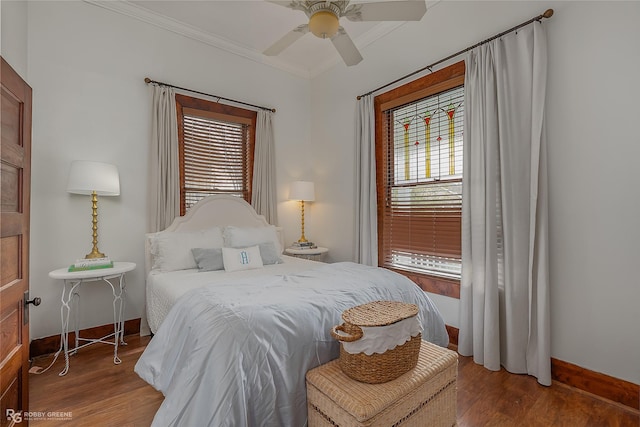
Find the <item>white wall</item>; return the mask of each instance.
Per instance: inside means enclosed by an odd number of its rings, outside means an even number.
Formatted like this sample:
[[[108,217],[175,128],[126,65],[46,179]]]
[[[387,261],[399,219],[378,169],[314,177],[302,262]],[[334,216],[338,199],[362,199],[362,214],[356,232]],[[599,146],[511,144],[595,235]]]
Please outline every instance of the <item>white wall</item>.
[[[28,63],[27,65],[27,3],[23,1],[5,1],[0,1],[0,54],[24,80],[26,80]]]
[[[552,357],[640,384],[640,318],[638,307],[640,288],[637,265],[640,260],[640,194],[637,186],[640,181],[640,139],[637,133],[640,59],[637,43],[640,38],[640,2],[538,2],[442,2],[430,9],[420,23],[408,23],[384,39],[362,49],[364,61],[354,68],[337,67],[312,80],[312,148],[321,215],[315,210],[311,213],[321,231],[323,245],[330,247],[333,259],[352,259],[353,185],[355,102],[357,96],[465,48],[541,13],[550,6],[556,14],[547,22],[549,54],[547,122],[548,126],[550,197],[550,262]],[[449,325],[458,326],[458,300],[435,295],[435,301]]]
[[[142,79],[146,77],[259,105],[272,106],[278,109],[274,120],[280,225],[285,226],[287,241],[297,237],[299,220],[297,206],[287,201],[288,182],[301,178],[310,167],[306,153],[309,142],[310,118],[309,114],[310,96],[309,82],[108,10],[78,1],[28,2],[28,83],[33,87],[33,132],[31,242],[31,294],[43,298],[43,305],[32,311],[31,334],[34,339],[59,333],[61,283],[50,279],[47,272],[68,265],[91,250],[91,205],[89,197],[68,194],[65,190],[70,162],[75,159],[97,160],[117,164],[120,173],[121,193],[120,197],[104,197],[99,200],[99,249],[114,259],[136,262],[139,268],[127,275],[127,319],[141,317],[144,303],[143,282],[143,235],[147,230],[147,177],[150,130],[150,90]],[[107,285],[89,284],[84,286],[81,299],[80,329],[111,323],[112,315],[110,290]]]

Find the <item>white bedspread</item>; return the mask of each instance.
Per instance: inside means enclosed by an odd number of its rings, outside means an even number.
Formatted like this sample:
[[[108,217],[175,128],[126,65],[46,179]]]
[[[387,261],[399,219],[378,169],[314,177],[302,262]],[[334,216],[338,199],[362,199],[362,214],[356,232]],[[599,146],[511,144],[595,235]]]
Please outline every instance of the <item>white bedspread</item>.
[[[249,277],[193,290],[181,297],[164,320],[135,367],[135,373],[164,394],[165,399],[154,418],[152,426],[242,427],[270,426],[277,427],[306,425],[305,373],[310,369],[338,357],[339,346],[329,333],[330,328],[341,322],[341,313],[350,307],[375,300],[395,300],[416,303],[420,308],[419,316],[424,329],[422,338],[445,347],[448,343],[448,336],[441,316],[426,294],[405,277],[387,270],[353,263],[335,263],[302,272],[261,278]]]
[[[267,275],[279,275],[308,270],[323,264],[318,262],[282,255],[283,263],[264,266],[264,268],[228,273],[224,270],[201,272],[196,269],[182,270],[167,272],[152,271],[148,274],[146,287],[147,319],[151,331],[155,334],[162,322],[178,299],[189,291],[207,285],[224,284],[228,282],[230,278],[244,280],[253,277],[263,277]]]

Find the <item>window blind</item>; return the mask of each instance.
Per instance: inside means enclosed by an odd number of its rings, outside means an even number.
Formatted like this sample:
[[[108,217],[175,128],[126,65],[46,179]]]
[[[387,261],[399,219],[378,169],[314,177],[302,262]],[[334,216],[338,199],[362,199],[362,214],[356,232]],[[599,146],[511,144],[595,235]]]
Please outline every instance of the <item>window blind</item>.
[[[459,279],[461,270],[461,230],[464,89],[460,86],[419,100],[383,111],[383,182],[384,194],[382,240],[382,254],[383,266],[440,276]]]
[[[183,116],[183,182],[184,202],[186,211],[201,198],[214,194],[229,194],[248,199],[250,157],[249,130],[250,126],[246,123],[239,123],[220,119],[211,114],[199,114],[197,110],[185,109]]]

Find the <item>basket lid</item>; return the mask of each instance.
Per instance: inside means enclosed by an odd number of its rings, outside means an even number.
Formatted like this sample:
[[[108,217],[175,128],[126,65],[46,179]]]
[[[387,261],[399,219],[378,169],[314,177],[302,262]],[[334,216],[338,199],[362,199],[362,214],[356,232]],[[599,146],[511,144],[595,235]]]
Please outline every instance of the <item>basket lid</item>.
[[[342,319],[348,323],[359,326],[386,326],[416,315],[418,314],[418,306],[415,304],[406,303],[395,301],[374,301],[345,310],[342,315]]]

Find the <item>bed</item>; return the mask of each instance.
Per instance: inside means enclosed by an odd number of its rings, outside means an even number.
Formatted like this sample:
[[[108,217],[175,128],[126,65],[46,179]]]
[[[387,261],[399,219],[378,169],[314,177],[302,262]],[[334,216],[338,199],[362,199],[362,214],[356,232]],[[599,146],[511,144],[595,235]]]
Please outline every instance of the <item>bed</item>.
[[[306,426],[305,372],[338,357],[339,345],[330,335],[330,329],[341,322],[341,314],[346,308],[376,300],[396,300],[418,304],[423,339],[445,347],[449,342],[442,317],[426,294],[405,277],[384,269],[347,262],[327,264],[282,255],[283,243],[282,230],[270,225],[243,200],[226,196],[210,196],[197,204],[183,217],[177,218],[166,231],[147,235],[146,247],[147,290],[147,309],[149,325],[154,335],[135,366],[135,373],[166,396],[153,421],[153,426]],[[248,266],[257,258],[262,259],[262,265]],[[234,259],[248,261],[239,268]],[[221,270],[218,251],[223,253]]]

